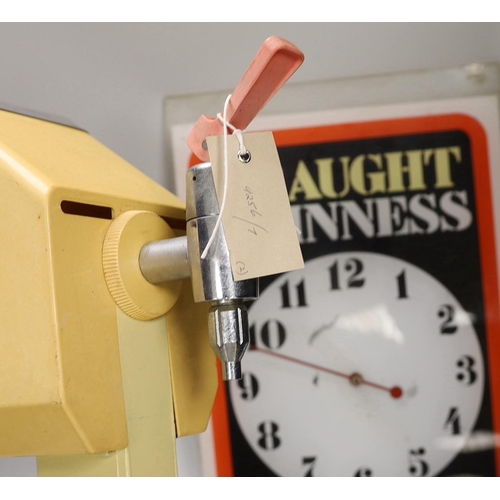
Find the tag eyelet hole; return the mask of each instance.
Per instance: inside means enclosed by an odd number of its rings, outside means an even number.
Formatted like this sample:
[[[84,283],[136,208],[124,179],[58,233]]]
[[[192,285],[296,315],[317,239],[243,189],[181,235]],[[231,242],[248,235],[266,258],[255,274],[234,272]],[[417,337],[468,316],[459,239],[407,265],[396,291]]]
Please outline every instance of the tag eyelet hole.
[[[196,181],[196,176],[193,176],[192,180],[195,181]]]
[[[249,163],[251,160],[251,155],[249,151],[247,149],[246,153],[244,153],[238,152],[238,158],[240,162],[245,163]]]

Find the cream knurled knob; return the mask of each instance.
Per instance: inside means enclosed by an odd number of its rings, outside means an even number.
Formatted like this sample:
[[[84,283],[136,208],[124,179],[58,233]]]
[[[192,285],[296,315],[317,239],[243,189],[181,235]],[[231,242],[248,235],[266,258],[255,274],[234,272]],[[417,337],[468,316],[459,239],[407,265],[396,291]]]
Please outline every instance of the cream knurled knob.
[[[175,237],[174,232],[166,222],[154,212],[136,210],[126,212],[118,216],[111,224],[105,237],[103,248],[103,269],[108,289],[115,302],[125,314],[135,319],[142,320],[151,320],[167,313],[178,299],[182,285],[182,281],[174,281],[155,285],[148,282],[141,273],[139,262],[140,251],[145,244]]]

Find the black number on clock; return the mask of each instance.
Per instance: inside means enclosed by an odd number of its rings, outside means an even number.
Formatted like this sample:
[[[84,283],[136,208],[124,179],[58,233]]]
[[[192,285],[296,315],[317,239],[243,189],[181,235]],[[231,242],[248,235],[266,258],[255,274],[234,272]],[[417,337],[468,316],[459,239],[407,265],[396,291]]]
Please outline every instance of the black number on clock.
[[[260,340],[268,349],[276,349],[281,347],[284,343],[286,339],[286,330],[282,323],[275,319],[271,320],[268,320],[262,327],[260,331]],[[258,340],[256,337],[256,329],[255,324],[252,324],[249,329],[250,345],[253,346],[258,346]]]
[[[372,477],[372,473],[373,474],[371,469],[364,467],[359,469],[358,469],[355,474],[354,477]]]
[[[429,468],[428,464],[422,458],[426,453],[424,448],[414,449],[409,451],[409,463],[410,461],[409,471],[412,476],[424,476],[428,474]]]
[[[364,268],[362,261],[355,258],[351,258],[346,261],[344,267],[346,271],[350,273],[347,279],[347,288],[359,288],[363,286],[365,282],[365,278],[361,276]],[[330,275],[330,290],[339,290],[341,289],[339,277],[339,269],[338,262],[337,259],[329,269]]]
[[[300,283],[295,286],[296,300],[293,305],[290,296],[289,282],[287,280],[280,288],[281,294],[282,308],[301,307],[307,306],[306,300],[304,279]]]
[[[259,384],[257,378],[252,374],[247,372],[243,372],[241,379],[238,380],[237,383],[241,390],[241,395],[242,399],[247,400],[253,400],[257,395],[259,391]]]
[[[408,298],[408,296],[406,278],[405,270],[403,270],[396,278],[397,282],[398,292],[398,299],[403,299]]]
[[[456,376],[457,380],[466,384],[467,385],[471,385],[476,381],[477,377],[477,373],[474,369],[475,361],[471,356],[465,355],[458,359],[456,364],[461,370]]]
[[[453,306],[446,304],[442,305],[438,311],[438,317],[444,319],[443,323],[440,326],[440,334],[455,334],[458,328],[456,324],[453,324],[455,314],[455,310]]]
[[[461,434],[461,429],[459,413],[457,407],[451,407],[444,425],[445,429],[451,426],[452,435],[457,435]]]
[[[279,447],[281,443],[281,439],[278,435],[279,427],[275,422],[271,421],[263,421],[258,427],[261,436],[258,440],[258,445],[265,450],[273,450]]]
[[[275,320],[268,320],[263,326],[261,330],[261,339],[265,346],[271,349],[281,347],[285,341],[286,337],[286,332],[284,327],[279,321]]]
[[[313,468],[314,468],[317,457],[313,457],[309,456],[311,457],[303,457],[302,460],[302,464],[307,467],[307,471],[304,477],[313,477]]]

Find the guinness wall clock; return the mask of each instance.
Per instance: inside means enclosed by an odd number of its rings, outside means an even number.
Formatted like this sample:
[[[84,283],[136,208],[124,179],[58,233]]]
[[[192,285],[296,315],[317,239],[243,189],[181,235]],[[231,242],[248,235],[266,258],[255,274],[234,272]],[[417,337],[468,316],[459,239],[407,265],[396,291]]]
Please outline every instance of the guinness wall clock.
[[[498,97],[483,96],[335,112],[329,123],[324,113],[316,125],[307,118],[277,126],[275,118],[258,124],[265,130],[272,123],[306,266],[301,270],[260,279],[261,297],[249,306],[252,345],[242,361],[243,379],[221,384],[209,430],[203,438],[204,459],[209,474],[230,476],[500,476],[500,452],[496,436],[500,431],[500,341],[497,238],[499,162]]]
[[[215,443],[228,442],[227,450],[218,449],[219,466],[228,474],[247,476],[356,476],[497,475],[498,459],[494,446],[474,451],[474,440],[496,432],[500,415],[498,295],[487,137],[479,122],[467,115],[453,114],[423,117],[275,132],[296,223],[300,231],[306,269],[262,279],[260,299],[249,307],[253,348],[245,355],[242,381],[228,383],[220,393],[215,416]]]

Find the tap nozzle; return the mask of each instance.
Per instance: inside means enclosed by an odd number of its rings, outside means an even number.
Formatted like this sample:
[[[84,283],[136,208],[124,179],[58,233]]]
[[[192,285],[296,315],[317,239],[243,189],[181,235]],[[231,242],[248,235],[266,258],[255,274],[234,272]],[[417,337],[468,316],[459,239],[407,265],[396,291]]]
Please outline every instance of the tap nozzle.
[[[216,303],[210,308],[208,320],[209,330],[209,338],[212,348],[223,364],[223,370],[222,374],[224,380],[232,380],[241,378],[241,360],[246,350],[249,343],[248,324],[248,314],[246,306],[240,301]]]

